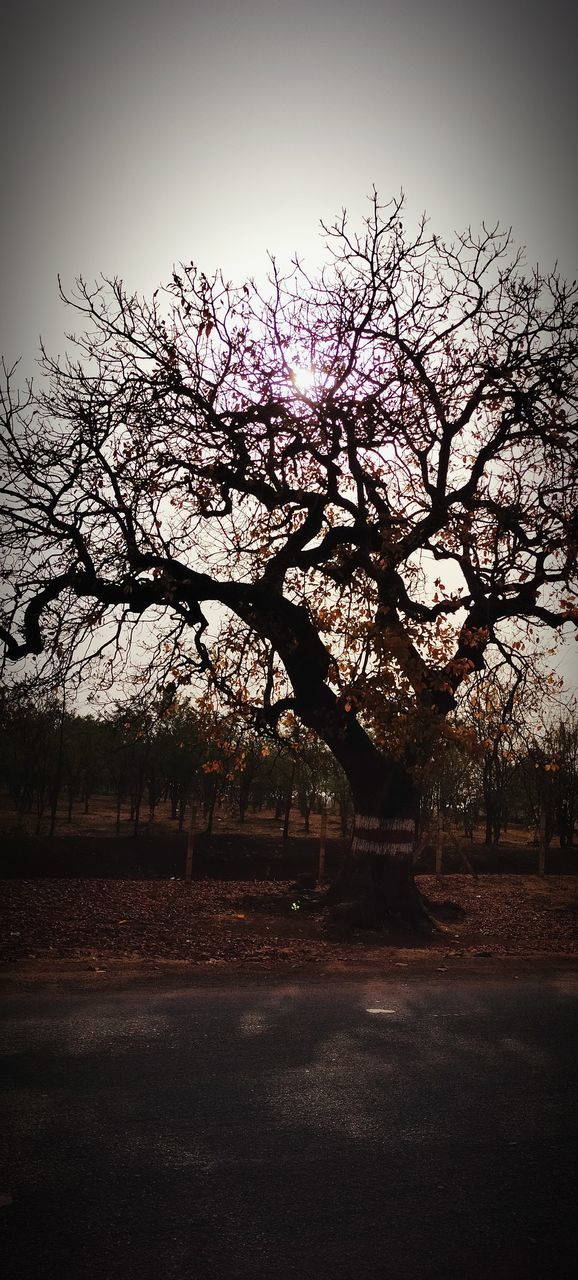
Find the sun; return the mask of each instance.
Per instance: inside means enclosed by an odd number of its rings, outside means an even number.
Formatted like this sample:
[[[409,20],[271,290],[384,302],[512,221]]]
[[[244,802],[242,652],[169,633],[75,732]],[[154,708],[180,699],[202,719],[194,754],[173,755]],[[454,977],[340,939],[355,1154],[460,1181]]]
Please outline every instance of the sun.
[[[315,369],[310,366],[299,366],[291,369],[290,374],[291,381],[296,389],[305,396],[309,396],[315,392],[317,379],[317,374]]]

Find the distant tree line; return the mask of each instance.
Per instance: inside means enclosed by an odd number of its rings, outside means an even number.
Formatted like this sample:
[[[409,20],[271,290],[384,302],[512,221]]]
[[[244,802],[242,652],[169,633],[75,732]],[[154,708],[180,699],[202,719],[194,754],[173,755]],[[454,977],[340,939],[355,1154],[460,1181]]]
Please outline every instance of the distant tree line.
[[[61,693],[41,694],[21,684],[0,691],[0,786],[9,804],[21,817],[33,817],[36,833],[54,834],[57,817],[70,823],[80,807],[88,814],[91,796],[108,795],[114,807],[116,835],[128,818],[135,837],[144,824],[154,821],[158,805],[169,802],[171,817],[182,831],[188,804],[194,804],[202,815],[207,832],[211,835],[217,803],[226,803],[243,825],[250,810],[272,809],[281,821],[287,837],[291,807],[297,803],[308,833],[311,813],[329,804],[339,810],[342,832],[347,835],[351,796],[345,777],[329,751],[296,725],[286,741],[265,740],[239,720],[217,715],[207,706],[196,706],[184,699],[154,705],[136,695],[129,703],[115,705],[109,713],[83,714],[68,710]]]
[[[195,804],[206,831],[211,834],[216,807],[224,803],[242,825],[251,811],[271,810],[281,823],[287,839],[291,809],[298,807],[307,834],[311,815],[327,806],[338,813],[342,835],[347,836],[353,813],[349,783],[333,756],[313,735],[294,722],[283,739],[265,738],[238,718],[217,712],[210,704],[160,697],[155,704],[139,695],[100,714],[81,714],[67,706],[61,691],[42,693],[23,683],[0,688],[0,786],[8,806],[38,834],[53,835],[58,824],[70,824],[80,809],[88,814],[92,796],[110,796],[115,834],[130,828],[135,835],[155,818],[159,804],[170,804],[170,817],[182,831],[188,804]],[[471,841],[480,818],[484,825],[484,843],[498,845],[513,821],[526,825],[548,846],[556,835],[562,848],[572,847],[578,816],[578,716],[570,711],[530,731],[504,710],[504,704],[486,692],[464,709],[453,736],[419,772],[419,829],[422,836],[442,820]]]

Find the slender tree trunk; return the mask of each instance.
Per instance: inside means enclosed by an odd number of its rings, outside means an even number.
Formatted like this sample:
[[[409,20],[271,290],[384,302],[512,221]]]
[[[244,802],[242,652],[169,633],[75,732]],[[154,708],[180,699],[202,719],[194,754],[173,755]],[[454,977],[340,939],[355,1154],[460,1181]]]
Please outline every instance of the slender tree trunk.
[[[48,834],[51,839],[54,836],[59,798],[61,787],[63,755],[64,739],[64,727],[66,711],[66,697],[64,692],[59,726],[58,745],[55,773],[51,790],[50,805],[50,821]]]
[[[207,840],[210,840],[212,836],[215,810],[219,792],[218,784],[213,784],[213,790],[211,795],[207,813],[206,815],[207,819],[206,834]]]
[[[157,787],[156,779],[154,778],[149,782],[148,791],[149,811],[148,822],[150,826],[155,821],[156,809],[159,798]]]
[[[44,796],[43,792],[37,791],[36,814],[36,824],[35,833],[37,837],[40,835],[43,813],[44,813]]]
[[[52,791],[50,802],[50,817],[48,835],[50,839],[54,836],[58,805],[59,793],[60,789],[59,784],[56,783]]]
[[[312,805],[312,798],[307,792],[301,792],[299,796],[299,807],[300,813],[303,819],[303,827],[304,833],[309,834],[310,830],[310,820]]]
[[[139,831],[140,821],[140,813],[143,791],[143,787],[142,783],[139,783],[139,787],[135,798],[134,807],[134,818],[133,837],[137,837]]]
[[[293,796],[293,785],[295,773],[295,767],[293,767],[291,778],[288,790],[285,796],[284,813],[284,820],[282,838],[284,843],[288,841],[289,835],[290,816]]]
[[[311,811],[313,807],[313,797],[309,791],[299,791],[299,813],[301,813],[303,820],[303,831],[309,836],[309,828],[311,828]]]
[[[288,792],[285,798],[284,817],[282,835],[283,842],[287,842],[289,837],[290,816],[292,804],[292,793]]]
[[[239,816],[239,822],[242,826],[245,822],[247,809],[249,800],[250,786],[246,781],[242,779],[239,785],[238,810]]]

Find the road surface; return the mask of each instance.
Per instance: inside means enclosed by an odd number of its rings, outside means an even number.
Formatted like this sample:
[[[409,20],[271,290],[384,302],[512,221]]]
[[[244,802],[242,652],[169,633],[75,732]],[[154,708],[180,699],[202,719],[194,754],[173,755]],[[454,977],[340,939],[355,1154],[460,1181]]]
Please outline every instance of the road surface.
[[[4,1152],[0,1184],[0,1220],[6,1280],[261,1280],[386,1280],[527,1280],[576,1275],[576,1072],[578,980],[575,974],[500,979],[440,974],[389,979],[252,976],[30,990],[9,989],[3,1001]]]

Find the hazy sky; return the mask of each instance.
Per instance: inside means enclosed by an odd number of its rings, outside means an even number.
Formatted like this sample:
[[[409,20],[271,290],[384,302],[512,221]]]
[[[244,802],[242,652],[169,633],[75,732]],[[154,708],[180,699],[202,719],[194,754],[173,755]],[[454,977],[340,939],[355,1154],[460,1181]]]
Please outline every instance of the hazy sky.
[[[264,269],[266,248],[284,258],[297,248],[311,266],[320,255],[319,218],[329,219],[345,205],[358,219],[374,183],[385,202],[403,187],[412,218],[426,209],[437,232],[501,220],[527,248],[529,260],[577,276],[578,187],[576,165],[578,7],[574,1],[463,0],[153,0],[4,0],[2,23],[2,294],[0,350],[9,361],[23,356],[22,372],[31,373],[41,332],[51,350],[61,349],[63,331],[72,324],[57,298],[56,276],[69,285],[76,275],[120,274],[130,288],[148,293],[169,276],[173,263],[192,259],[207,272],[220,265],[232,280]]]
[[[575,63],[578,9],[567,0],[533,3],[454,0],[128,0],[4,0],[2,36],[3,203],[1,351],[30,367],[40,331],[57,348],[67,321],[56,296],[57,272],[69,283],[76,274],[118,273],[134,289],[152,290],[178,260],[192,258],[205,270],[221,264],[232,279],[263,268],[266,248],[283,256],[298,248],[312,263],[320,252],[318,222],[345,206],[358,216],[374,182],[385,201],[404,187],[411,215],[426,210],[438,232],[500,218],[545,266],[558,259],[565,274],[576,274],[575,229],[578,224],[576,165],[577,80]]]

